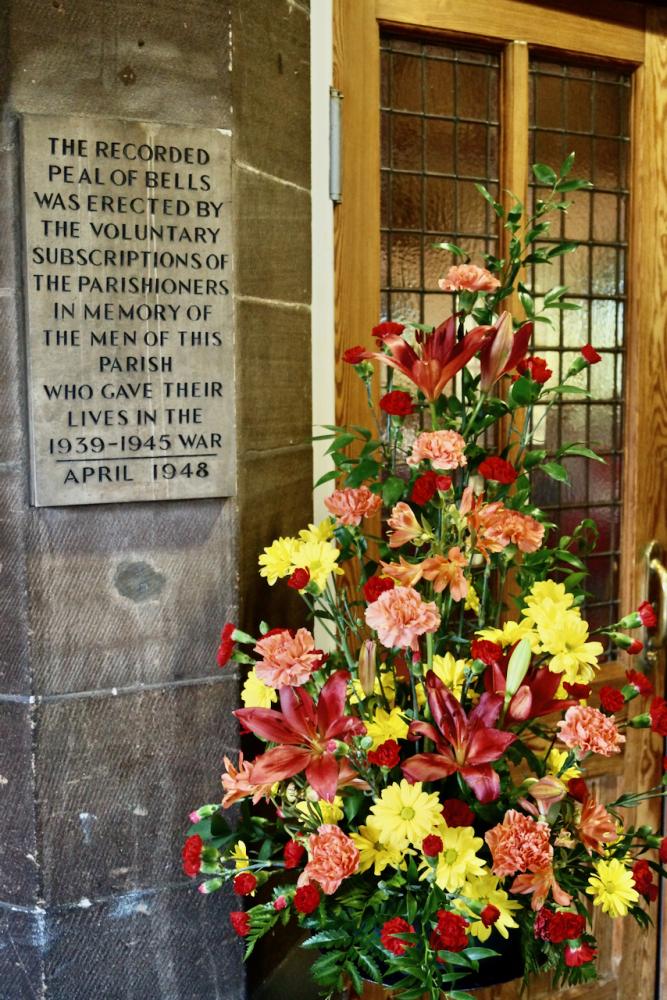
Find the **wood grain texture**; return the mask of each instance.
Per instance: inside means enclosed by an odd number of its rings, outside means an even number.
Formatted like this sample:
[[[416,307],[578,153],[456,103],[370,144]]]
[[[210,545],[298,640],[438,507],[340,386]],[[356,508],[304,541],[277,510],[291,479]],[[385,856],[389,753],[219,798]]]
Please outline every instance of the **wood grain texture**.
[[[599,5],[600,15],[596,17],[584,12],[547,8],[519,0],[468,0],[464,3],[453,0],[376,0],[376,16],[382,23],[463,34],[467,37],[501,41],[521,40],[529,44],[569,54],[580,54],[634,64],[642,63],[644,51],[644,10],[639,4],[615,5],[618,16],[615,23],[608,22],[605,16],[606,3]],[[619,15],[624,8],[627,12],[623,18]]]
[[[341,360],[345,349],[360,344],[374,348],[370,330],[379,320],[380,260],[380,87],[379,34],[372,3],[355,0],[334,0],[334,86],[343,93],[342,126],[342,202],[336,207],[334,222],[336,373],[336,423],[369,426],[369,413],[364,386],[352,368]]]

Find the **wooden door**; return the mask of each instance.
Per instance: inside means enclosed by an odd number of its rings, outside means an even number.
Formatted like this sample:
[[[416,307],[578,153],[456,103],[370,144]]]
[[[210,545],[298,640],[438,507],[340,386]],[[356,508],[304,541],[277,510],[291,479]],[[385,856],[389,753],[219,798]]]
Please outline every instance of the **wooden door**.
[[[566,528],[575,516],[590,514],[601,523],[602,553],[591,563],[594,596],[586,616],[603,625],[645,599],[642,551],[653,537],[667,544],[667,10],[633,3],[532,3],[510,0],[334,0],[334,84],[344,94],[342,199],[335,216],[337,379],[337,424],[365,422],[367,403],[352,369],[339,360],[347,346],[371,344],[370,329],[383,318],[437,322],[448,313],[433,281],[433,269],[452,262],[433,264],[429,248],[434,235],[484,249],[502,245],[502,231],[467,198],[475,178],[500,193],[509,188],[527,203],[534,195],[529,166],[532,161],[550,162],[576,148],[579,174],[592,177],[593,189],[579,197],[568,222],[570,235],[583,243],[581,272],[563,263],[562,281],[582,307],[577,321],[557,324],[555,336],[537,332],[534,345],[555,364],[568,366],[568,352],[591,340],[604,356],[590,386],[600,403],[559,407],[546,446],[565,439],[601,444],[608,462],[602,478],[575,469],[573,493],[539,497],[557,523]],[[562,994],[594,1000],[643,1000],[667,994],[667,977],[659,972],[659,932],[642,933],[630,921],[607,921],[598,925],[600,982]],[[600,799],[611,802],[625,788],[649,787],[661,779],[663,746],[657,736],[631,730],[623,758],[597,771]],[[598,683],[619,682],[628,663],[607,662]],[[661,821],[659,805],[649,803],[638,818],[658,829]],[[658,661],[651,675],[658,693],[664,693],[664,666]],[[552,996],[548,983],[536,983],[529,992],[531,1000]],[[658,928],[659,902],[652,909]]]

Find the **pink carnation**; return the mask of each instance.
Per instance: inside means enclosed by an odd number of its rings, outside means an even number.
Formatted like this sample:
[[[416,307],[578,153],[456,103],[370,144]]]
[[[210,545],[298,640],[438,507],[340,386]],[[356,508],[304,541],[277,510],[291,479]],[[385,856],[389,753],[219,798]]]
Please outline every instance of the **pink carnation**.
[[[379,598],[366,609],[365,618],[368,625],[377,631],[380,641],[388,648],[405,648],[418,649],[418,636],[436,631],[440,623],[440,616],[434,602],[424,602],[418,592],[413,587],[397,587],[381,594]]]
[[[608,757],[620,752],[626,737],[618,731],[614,716],[608,716],[597,709],[589,706],[574,705],[568,709],[563,720],[558,723],[560,740],[570,749],[577,749],[582,753],[591,752]]]
[[[544,525],[531,516],[506,508],[500,500],[490,504],[483,504],[474,510],[470,515],[471,524],[477,535],[477,546],[481,552],[500,552],[512,543],[521,551],[527,553],[535,552],[542,544],[545,530]]]
[[[299,885],[307,884],[312,880],[318,882],[325,894],[330,895],[336,892],[343,880],[353,874],[358,869],[360,856],[359,851],[352,840],[336,825],[326,824],[319,827],[317,834],[311,835],[309,842],[309,860],[299,880]]]
[[[467,459],[464,453],[465,445],[465,440],[459,433],[449,430],[439,430],[420,433],[414,442],[412,452],[407,460],[410,465],[417,466],[423,461],[429,461],[434,469],[445,470],[450,470],[467,465]]]
[[[466,291],[479,292],[494,292],[500,285],[500,281],[487,270],[472,264],[464,264],[450,267],[445,278],[438,281],[439,288],[447,292]]]
[[[349,526],[358,526],[363,518],[375,514],[381,506],[381,497],[372,493],[366,485],[357,489],[349,488],[334,491],[331,496],[325,499],[324,503],[329,512],[335,516],[341,524]]]
[[[256,653],[263,658],[256,664],[255,673],[268,686],[275,688],[286,686],[299,686],[306,682],[322,662],[322,651],[315,648],[314,638],[306,628],[300,628],[294,635],[288,630],[277,631],[260,639],[254,648]]]
[[[499,878],[522,872],[542,872],[551,867],[553,849],[550,843],[550,828],[545,823],[541,823],[514,810],[508,810],[502,822],[487,832],[485,838],[493,857],[493,871]]]

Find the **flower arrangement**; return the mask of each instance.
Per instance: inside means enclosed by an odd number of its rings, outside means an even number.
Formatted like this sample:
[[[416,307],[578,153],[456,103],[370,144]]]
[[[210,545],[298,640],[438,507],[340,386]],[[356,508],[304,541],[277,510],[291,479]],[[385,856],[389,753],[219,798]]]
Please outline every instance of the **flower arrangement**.
[[[585,444],[566,444],[553,456],[536,443],[536,431],[562,394],[585,392],[575,377],[601,357],[587,344],[558,385],[544,360],[529,353],[534,323],[545,321],[544,310],[572,308],[562,285],[537,300],[519,278],[527,263],[546,264],[577,246],[560,241],[542,242],[554,213],[567,211],[566,194],[589,185],[571,177],[572,155],[557,172],[539,163],[532,170],[547,193],[529,216],[518,201],[507,211],[479,186],[510,236],[507,260],[487,254],[479,267],[452,243],[439,246],[464,261],[450,267],[440,287],[456,295],[456,312],[436,329],[385,321],[372,330],[378,349],[352,348],[345,357],[366,385],[375,427],[326,428],[334,469],[319,482],[336,480],[325,521],[268,545],[259,559],[261,577],[299,592],[326,649],[318,648],[313,624],[293,630],[261,623],[257,637],[226,624],[217,656],[221,668],[231,660],[249,667],[236,717],[262,747],[252,759],[224,760],[223,801],[196,809],[183,853],[185,871],[209,894],[230,882],[240,902],[230,921],[251,954],[257,940],[278,923],[296,919],[309,934],[302,947],[319,950],[311,972],[328,998],[349,984],[360,995],[364,979],[386,984],[405,1000],[469,997],[466,990],[484,981],[484,963],[513,947],[526,975],[550,969],[556,983],[581,983],[595,977],[596,942],[591,932],[591,912],[650,922],[644,904],[658,894],[654,877],[666,874],[667,842],[651,829],[626,824],[628,807],[664,793],[663,786],[600,803],[585,778],[588,759],[621,754],[628,727],[648,727],[667,735],[667,705],[640,670],[628,669],[624,687],[603,686],[591,705],[591,689],[607,646],[635,655],[642,645],[627,632],[656,624],[654,610],[646,603],[613,626],[592,632],[582,612],[586,573],[583,558],[595,545],[595,524],[585,520],[570,536],[554,537],[554,528],[530,497],[538,475],[567,483],[566,457],[598,458]],[[372,388],[377,363],[387,374],[376,415]],[[503,308],[513,292],[527,316],[518,322]],[[637,698],[648,708],[639,714],[624,711]],[[240,803],[234,829],[223,813]]]

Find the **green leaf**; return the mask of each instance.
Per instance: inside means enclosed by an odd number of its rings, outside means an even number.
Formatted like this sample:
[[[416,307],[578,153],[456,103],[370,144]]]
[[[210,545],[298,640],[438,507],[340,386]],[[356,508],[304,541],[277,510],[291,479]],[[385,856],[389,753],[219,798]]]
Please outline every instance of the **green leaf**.
[[[548,462],[541,466],[541,469],[551,478],[556,481],[563,483],[569,483],[569,479],[567,471],[563,466],[555,462]]]
[[[485,958],[498,957],[499,953],[492,949],[481,947],[472,947],[464,949],[467,957],[474,961],[478,961]]]
[[[349,444],[357,440],[356,435],[349,433],[345,433],[336,437],[330,446],[327,450],[327,453],[330,454],[335,451],[343,449]]]
[[[448,995],[448,1000],[474,1000],[474,997],[470,994],[466,992],[456,990],[452,991]]]
[[[477,190],[488,203],[493,207],[494,211],[498,218],[502,218],[504,214],[504,210],[501,204],[495,201],[490,193],[485,186],[480,183],[474,183]]]
[[[528,319],[533,319],[535,315],[534,303],[532,297],[527,292],[519,291],[519,298]]]
[[[350,941],[348,933],[342,930],[325,930],[315,934],[301,942],[300,947],[305,949],[318,948],[323,945],[346,944]]]
[[[558,394],[564,394],[568,393],[578,395],[589,396],[592,394],[587,390],[577,386],[569,384],[562,384],[548,389],[548,392],[552,392]]]
[[[581,245],[576,241],[571,241],[567,242],[563,242],[558,244],[547,251],[548,260],[574,251]]]
[[[539,394],[540,390],[540,385],[523,376],[513,383],[509,395],[510,408],[524,407],[535,401]]]
[[[345,970],[349,975],[354,989],[360,997],[363,992],[363,981],[355,965],[351,961],[347,961],[344,966]]]
[[[576,444],[570,444],[559,450],[558,457],[562,455],[568,455],[584,457],[597,461],[603,464],[607,464],[605,459],[598,455],[591,449],[582,445]]]
[[[571,179],[571,180],[559,182],[556,189],[560,192],[565,192],[588,189],[594,187],[590,181],[581,179]]]
[[[461,248],[455,244],[448,242],[433,243],[432,246],[437,249],[441,249],[449,252],[457,256],[462,257],[469,258],[469,255]]]
[[[375,961],[366,953],[359,952],[356,957],[358,963],[366,973],[370,976],[373,981],[378,983],[382,981],[382,973]]]
[[[567,176],[571,170],[575,160],[575,152],[571,151],[561,165],[559,172],[559,176],[561,179]]]
[[[376,479],[379,471],[379,463],[371,459],[363,459],[357,466],[347,477],[346,481],[346,485],[350,487],[359,487],[365,480],[372,479]]]
[[[547,457],[547,451],[544,449],[537,449],[526,452],[523,463],[525,469],[529,469],[542,462]]]
[[[532,165],[532,170],[535,177],[539,183],[548,186],[553,186],[558,179],[556,172],[550,167],[544,164],[538,163]]]
[[[337,470],[332,470],[322,475],[317,481],[314,485],[317,487],[336,478],[338,474]]]
[[[544,308],[548,308],[558,301],[568,290],[568,286],[560,285],[554,287],[548,291],[544,297]]]

